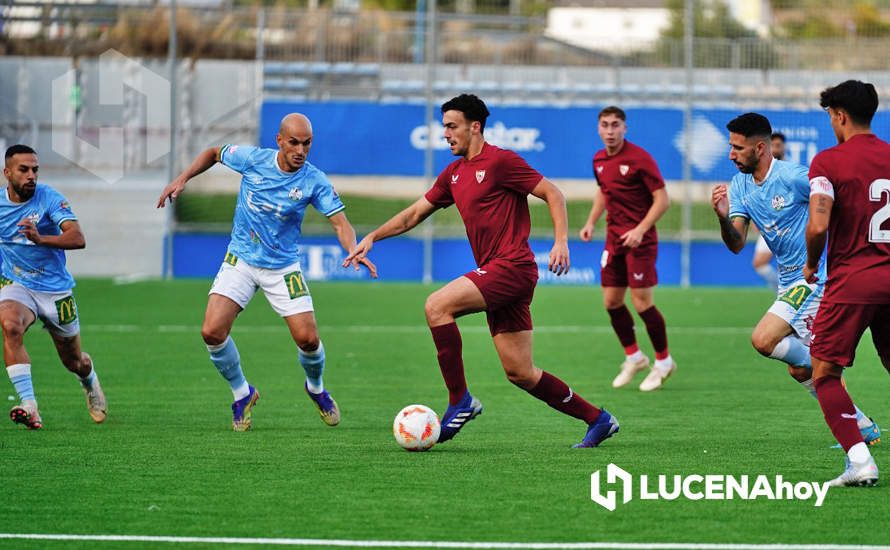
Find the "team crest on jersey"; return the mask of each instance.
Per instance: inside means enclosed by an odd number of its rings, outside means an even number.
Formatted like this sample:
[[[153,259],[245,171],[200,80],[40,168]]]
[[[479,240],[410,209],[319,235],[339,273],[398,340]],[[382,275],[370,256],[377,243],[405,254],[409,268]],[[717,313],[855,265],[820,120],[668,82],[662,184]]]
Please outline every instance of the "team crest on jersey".
[[[300,189],[295,187],[289,191],[288,196],[291,200],[296,201],[300,201],[303,197],[303,193]]]
[[[782,210],[785,205],[785,199],[783,195],[777,195],[772,198],[771,205],[774,210],[778,211]]]
[[[596,167],[596,171],[601,174],[603,171],[604,167],[601,165],[597,166]]]
[[[486,171],[484,170],[477,170],[475,174],[476,179],[478,183],[482,183],[485,177]]]
[[[619,166],[619,171],[622,176],[626,176],[630,169],[629,165],[623,164]]]
[[[451,182],[452,184],[456,184],[458,182],[459,176],[458,174],[452,174],[451,178]]]

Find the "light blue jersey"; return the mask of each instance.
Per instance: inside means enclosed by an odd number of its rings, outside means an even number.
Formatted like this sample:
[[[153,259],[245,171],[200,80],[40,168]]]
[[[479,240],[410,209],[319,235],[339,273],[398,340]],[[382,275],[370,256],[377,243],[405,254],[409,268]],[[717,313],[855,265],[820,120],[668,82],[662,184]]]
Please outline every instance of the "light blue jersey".
[[[326,175],[307,161],[298,172],[290,173],[282,171],[277,164],[277,150],[235,145],[225,145],[221,151],[221,163],[243,175],[234,215],[232,235],[228,250],[230,254],[253,266],[270,269],[282,268],[296,262],[302,223],[306,208],[310,204],[328,218],[346,209]]]
[[[809,198],[810,188],[807,168],[794,163],[773,159],[764,181],[759,185],[755,184],[752,174],[737,173],[732,179],[729,191],[729,218],[741,217],[751,220],[758,228],[776,258],[779,274],[779,286],[781,290],[802,278],[802,270],[807,258],[805,231],[809,214]],[[821,261],[818,276],[820,281],[825,281],[825,262]]]
[[[0,197],[0,253],[2,253],[2,276],[20,284],[31,290],[42,292],[65,292],[76,286],[74,280],[66,268],[66,258],[63,250],[35,244],[19,232],[20,228],[17,224],[26,218],[32,221],[41,235],[58,235],[62,232],[60,226],[64,221],[77,219],[65,197],[50,187],[42,184],[37,184],[34,194],[29,200],[22,203],[11,202],[7,188]]]

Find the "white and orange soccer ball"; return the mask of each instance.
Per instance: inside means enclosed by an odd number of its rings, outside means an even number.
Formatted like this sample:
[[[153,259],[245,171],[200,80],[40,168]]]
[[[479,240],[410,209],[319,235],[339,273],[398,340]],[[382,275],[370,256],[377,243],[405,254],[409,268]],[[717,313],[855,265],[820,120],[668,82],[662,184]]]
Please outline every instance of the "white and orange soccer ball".
[[[437,414],[430,408],[424,405],[415,404],[404,407],[396,416],[393,423],[393,432],[396,442],[403,448],[409,451],[425,451],[431,448],[439,438],[441,427]]]

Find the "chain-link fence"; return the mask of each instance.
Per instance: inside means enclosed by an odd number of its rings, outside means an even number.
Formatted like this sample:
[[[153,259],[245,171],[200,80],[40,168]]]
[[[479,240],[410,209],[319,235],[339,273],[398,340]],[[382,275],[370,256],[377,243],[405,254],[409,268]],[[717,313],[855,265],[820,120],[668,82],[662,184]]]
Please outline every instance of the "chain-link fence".
[[[460,92],[473,91],[495,106],[495,116],[508,108],[536,115],[523,122],[504,121],[497,135],[546,168],[554,156],[580,167],[548,174],[568,191],[572,217],[584,217],[592,191],[588,159],[599,145],[593,129],[595,110],[610,103],[630,109],[630,139],[650,144],[660,160],[675,203],[660,225],[665,238],[717,239],[713,216],[706,202],[709,186],[730,179],[735,168],[728,161],[724,124],[738,112],[763,110],[787,139],[789,159],[805,164],[834,139],[818,106],[819,91],[850,77],[874,82],[883,98],[890,94],[890,68],[884,52],[890,49],[890,2],[694,0],[546,3],[455,0],[450,2],[384,5],[331,2],[220,3],[191,9],[185,1],[177,12],[178,44],[174,89],[154,92],[132,80],[144,68],[160,77],[160,89],[170,83],[170,64],[161,58],[168,53],[169,7],[111,3],[81,4],[18,2],[0,7],[4,21],[0,38],[0,140],[37,144],[46,168],[80,166],[96,172],[113,166],[125,174],[147,170],[161,171],[171,157],[177,170],[203,148],[228,141],[257,143],[270,129],[260,123],[260,107],[267,104],[333,105],[342,100],[377,106],[436,104]],[[354,184],[339,174],[354,174],[355,162],[343,173],[334,161],[321,165],[356,196],[351,211],[360,230],[374,226],[408,199],[378,181],[398,175],[406,188],[422,190],[430,178],[416,171],[367,172],[371,185]],[[232,182],[213,188],[224,192],[180,207],[179,228],[226,230],[230,221]],[[124,93],[110,105],[102,98],[97,58],[112,49],[132,62],[123,77]],[[173,157],[150,153],[170,140],[170,122],[150,108],[152,97],[165,94],[175,107],[177,145]],[[121,126],[121,154],[109,155],[97,145],[104,127]],[[452,234],[460,230],[459,220],[445,216],[436,225],[437,234]],[[323,219],[308,218],[306,232],[329,231]],[[890,122],[880,113],[874,130],[890,138]],[[413,111],[409,132],[426,124],[421,111]],[[352,122],[331,139],[364,132]],[[552,138],[545,123],[568,116]],[[539,134],[524,151],[517,139],[535,131]],[[538,209],[535,226],[547,231],[546,211]],[[584,143],[576,154],[566,144]],[[689,50],[683,33],[692,30]]]

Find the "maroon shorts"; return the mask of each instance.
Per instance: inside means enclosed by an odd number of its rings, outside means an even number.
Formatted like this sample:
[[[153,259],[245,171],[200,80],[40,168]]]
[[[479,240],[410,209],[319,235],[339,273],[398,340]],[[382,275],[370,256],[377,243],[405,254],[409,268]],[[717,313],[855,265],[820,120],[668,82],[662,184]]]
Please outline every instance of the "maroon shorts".
[[[536,264],[531,262],[519,263],[500,259],[496,259],[464,275],[478,287],[486,303],[486,313],[490,331],[493,336],[499,333],[532,330],[532,321],[530,313],[530,307],[538,277],[538,269]]]
[[[890,304],[864,304],[828,303],[823,301],[820,305],[813,327],[813,337],[811,345],[811,355],[818,359],[842,366],[852,366],[855,356],[855,352],[865,328],[870,327],[873,341],[878,354],[885,365],[890,364]]]
[[[606,287],[619,287],[646,288],[656,286],[658,282],[656,269],[657,249],[657,241],[631,249],[607,244],[601,258],[601,286]],[[618,249],[617,254],[614,249]]]

